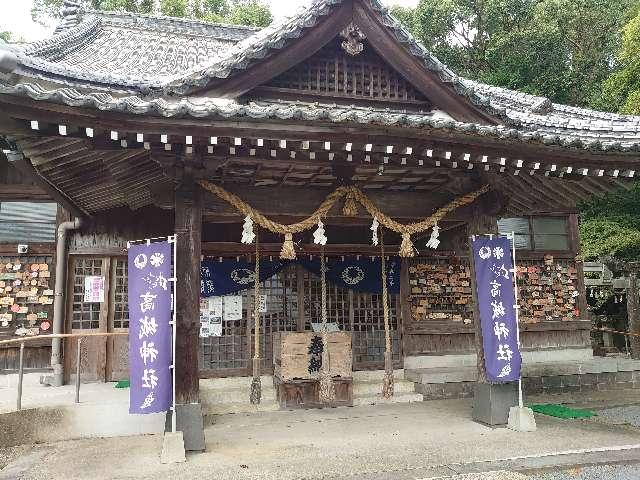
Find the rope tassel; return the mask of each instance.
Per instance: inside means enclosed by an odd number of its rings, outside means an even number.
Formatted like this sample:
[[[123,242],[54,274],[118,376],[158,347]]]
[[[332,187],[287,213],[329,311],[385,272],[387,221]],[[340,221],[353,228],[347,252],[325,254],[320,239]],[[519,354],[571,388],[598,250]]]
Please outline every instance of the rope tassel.
[[[384,246],[384,240],[381,234],[380,244],[381,246],[381,264],[383,313],[385,336],[385,372],[383,380],[382,395],[386,400],[394,396],[394,376],[392,356],[392,349],[390,329],[388,291],[387,279],[386,260]]]
[[[258,239],[256,235],[256,256],[254,286],[254,356],[252,362],[252,371],[253,377],[251,385],[250,398],[251,404],[256,405],[260,404],[262,393],[260,371],[260,269],[259,246]]]
[[[345,202],[343,208],[343,215],[349,217],[353,217],[357,216],[358,212],[358,206],[355,197],[353,193],[349,191],[346,195]]]
[[[324,253],[324,245],[321,248],[321,286],[322,290],[321,294],[322,304],[322,340],[323,344],[322,357],[322,364],[320,374],[319,383],[320,389],[319,394],[319,398],[322,403],[328,404],[334,402],[335,398],[335,388],[331,374],[331,368],[328,337],[327,330],[327,304],[326,299],[327,295],[326,276],[326,261]]]
[[[280,254],[280,259],[285,260],[296,260],[296,254],[293,242],[293,238],[291,233],[285,233],[285,240],[282,247]]]
[[[411,240],[409,233],[402,233],[402,242],[400,247],[399,252],[400,257],[406,258],[410,258],[415,256],[414,246]]]

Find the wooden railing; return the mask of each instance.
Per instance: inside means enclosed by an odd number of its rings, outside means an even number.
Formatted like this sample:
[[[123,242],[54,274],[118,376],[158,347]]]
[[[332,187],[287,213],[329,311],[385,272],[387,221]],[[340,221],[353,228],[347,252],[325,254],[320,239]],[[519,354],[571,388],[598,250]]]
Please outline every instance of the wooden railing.
[[[96,333],[62,334],[52,334],[44,336],[37,336],[20,338],[0,341],[0,346],[7,345],[11,345],[20,344],[20,349],[19,360],[17,400],[16,405],[19,412],[22,408],[22,397],[24,370],[24,350],[25,344],[31,341],[42,340],[43,338],[50,339],[67,339],[77,338],[76,371],[76,388],[75,403],[80,403],[80,375],[81,353],[81,343],[84,338],[93,337],[105,337],[128,336],[128,332],[102,333],[98,332]]]

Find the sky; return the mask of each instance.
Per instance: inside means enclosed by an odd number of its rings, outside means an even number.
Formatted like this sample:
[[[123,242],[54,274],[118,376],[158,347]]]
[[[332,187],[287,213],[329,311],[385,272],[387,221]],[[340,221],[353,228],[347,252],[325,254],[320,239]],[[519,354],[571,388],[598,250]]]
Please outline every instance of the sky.
[[[0,0],[0,7],[2,11],[2,15],[0,18],[0,31],[9,30],[13,35],[14,39],[32,42],[46,37],[52,32],[52,27],[46,27],[33,22],[31,18],[30,11],[32,6],[33,0]],[[300,7],[310,3],[311,0],[266,0],[271,6],[272,12],[276,18],[288,15]],[[383,0],[383,3],[390,5],[415,6],[419,0]]]

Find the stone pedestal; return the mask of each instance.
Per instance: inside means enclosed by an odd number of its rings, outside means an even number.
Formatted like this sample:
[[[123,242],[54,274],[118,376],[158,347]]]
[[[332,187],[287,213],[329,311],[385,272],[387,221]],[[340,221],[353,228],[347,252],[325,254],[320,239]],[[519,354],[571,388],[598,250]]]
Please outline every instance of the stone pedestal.
[[[474,390],[473,410],[472,417],[474,421],[490,426],[504,426],[508,424],[510,408],[518,405],[518,392],[517,383],[496,384],[476,383]]]
[[[508,428],[514,431],[521,432],[535,432],[537,429],[533,411],[529,408],[525,407],[521,408],[517,406],[510,409],[508,423]]]
[[[183,432],[184,446],[185,451],[204,451],[206,447],[205,443],[204,426],[201,404],[195,403],[196,404],[176,405],[177,421],[177,431]],[[165,432],[171,432],[172,424],[172,412],[168,412],[166,417]]]
[[[185,448],[183,434],[180,430],[175,433],[169,432],[165,433],[163,441],[163,447],[161,455],[161,463],[164,464],[181,463],[186,462]]]

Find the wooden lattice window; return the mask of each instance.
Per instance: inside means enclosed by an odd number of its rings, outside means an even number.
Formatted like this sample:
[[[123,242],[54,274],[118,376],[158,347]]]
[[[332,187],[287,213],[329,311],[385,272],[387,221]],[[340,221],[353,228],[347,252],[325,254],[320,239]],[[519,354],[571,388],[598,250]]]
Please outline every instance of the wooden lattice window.
[[[252,356],[254,331],[252,318],[253,314],[254,296],[252,288],[239,293],[242,297],[243,314],[242,319],[233,321],[223,321],[223,331],[221,337],[211,337],[201,340],[201,369],[245,369],[249,367]],[[261,283],[261,294],[266,296],[267,312],[261,315],[261,348],[262,368],[272,368],[272,333],[286,331],[296,331],[298,320],[298,301],[296,268],[294,266],[285,269]]]
[[[337,323],[340,329],[346,331],[351,331],[350,306],[350,291],[327,282],[327,323]],[[312,330],[312,323],[322,323],[322,289],[320,277],[305,270],[303,274],[304,282],[304,301],[305,323],[305,330]]]
[[[354,293],[353,297],[354,301],[353,311],[352,342],[354,365],[364,365],[379,364],[384,361],[385,343],[385,337],[383,307],[383,297],[379,294]],[[389,299],[389,317],[393,359],[398,362],[401,356],[400,339],[398,324],[398,296],[391,295]]]
[[[90,276],[99,276],[103,275],[103,259],[75,258],[73,264],[73,288],[72,311],[72,329],[88,330],[100,328],[100,312],[102,304],[98,303],[84,303],[84,295],[85,277]]]
[[[113,282],[114,288],[114,302],[113,307],[114,311],[113,328],[116,329],[125,329],[129,328],[128,290],[128,262],[124,259],[119,259],[115,261],[115,274]]]
[[[324,97],[335,97],[349,99],[400,103],[417,105],[424,109],[431,107],[428,99],[374,51],[368,43],[364,41],[364,51],[359,55],[351,56],[342,49],[340,38],[330,43],[309,59],[277,77],[258,89],[258,91],[285,94],[301,94]]]
[[[379,365],[384,362],[385,340],[382,295],[378,294],[369,294],[352,291],[327,283],[327,321],[337,323],[341,331],[352,331],[352,341],[354,368],[365,366]],[[304,303],[306,323],[306,331],[311,329],[311,322],[321,323],[321,278],[305,270],[304,277]],[[393,356],[394,360],[400,360],[401,351],[400,346],[400,337],[398,327],[398,301],[397,296],[391,295],[389,301],[390,325]]]

